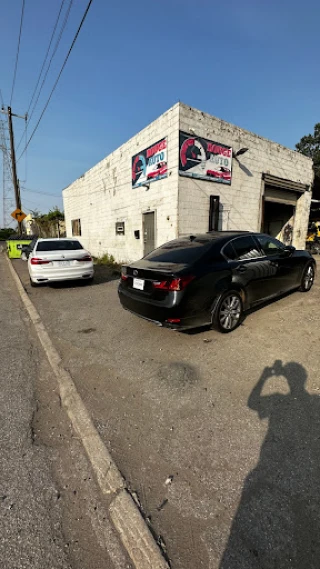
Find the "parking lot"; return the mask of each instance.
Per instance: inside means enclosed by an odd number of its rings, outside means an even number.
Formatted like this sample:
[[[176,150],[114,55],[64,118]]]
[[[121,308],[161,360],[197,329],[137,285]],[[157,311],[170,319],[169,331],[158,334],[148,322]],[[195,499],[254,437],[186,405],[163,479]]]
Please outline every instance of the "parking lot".
[[[30,287],[26,263],[17,260],[13,264],[63,360],[64,366],[69,370],[102,438],[139,501],[174,569],[293,568],[318,568],[320,519],[320,452],[318,442],[320,438],[319,361],[318,350],[320,335],[318,321],[319,281],[308,294],[296,292],[249,314],[239,328],[231,334],[223,335],[208,329],[187,333],[179,333],[157,327],[124,311],[118,302],[116,277],[100,268],[95,284],[43,286],[34,289]]]

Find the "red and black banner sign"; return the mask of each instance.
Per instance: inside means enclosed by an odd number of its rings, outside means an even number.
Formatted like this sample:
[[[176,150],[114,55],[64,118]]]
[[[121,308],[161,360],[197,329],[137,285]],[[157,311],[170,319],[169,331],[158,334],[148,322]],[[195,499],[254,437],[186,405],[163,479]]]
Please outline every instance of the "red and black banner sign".
[[[132,189],[154,181],[167,177],[167,138],[164,138],[151,146],[132,157]]]
[[[211,141],[198,136],[194,136],[180,131],[179,136],[179,174],[186,176],[218,182],[231,185],[232,155],[232,148],[217,142]]]

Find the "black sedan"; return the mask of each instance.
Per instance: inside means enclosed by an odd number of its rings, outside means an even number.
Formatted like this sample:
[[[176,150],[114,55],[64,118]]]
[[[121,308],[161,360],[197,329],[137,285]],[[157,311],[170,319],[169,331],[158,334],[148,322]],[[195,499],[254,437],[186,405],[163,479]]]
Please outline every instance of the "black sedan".
[[[156,249],[139,261],[123,267],[118,291],[121,303],[124,308],[159,325],[181,330],[208,325],[212,325],[223,333],[231,332],[241,323],[243,312],[256,305],[295,289],[305,292],[309,291],[313,285],[315,274],[315,261],[309,252],[295,249],[291,246],[285,246],[277,240],[263,233],[239,232],[211,232],[199,235],[192,235],[169,242]]]

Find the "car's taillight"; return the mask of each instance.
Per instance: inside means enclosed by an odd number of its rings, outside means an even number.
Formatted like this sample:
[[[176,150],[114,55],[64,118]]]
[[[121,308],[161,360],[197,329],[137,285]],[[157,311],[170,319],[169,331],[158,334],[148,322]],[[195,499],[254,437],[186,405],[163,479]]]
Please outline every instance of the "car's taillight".
[[[78,259],[77,260],[77,261],[82,262],[90,262],[92,261],[92,257],[89,255],[87,255]]]
[[[152,285],[154,289],[169,290],[169,281],[153,281]]]
[[[181,291],[185,289],[186,287],[195,277],[191,275],[187,276],[185,276],[171,280],[159,281],[155,281],[151,284],[153,284],[153,288],[162,290],[173,291]]]
[[[45,260],[40,258],[32,257],[31,260],[31,264],[34,265],[38,265],[49,264],[50,262],[49,260]]]
[[[128,280],[127,270],[126,267],[123,267],[121,271],[121,280],[124,281]]]

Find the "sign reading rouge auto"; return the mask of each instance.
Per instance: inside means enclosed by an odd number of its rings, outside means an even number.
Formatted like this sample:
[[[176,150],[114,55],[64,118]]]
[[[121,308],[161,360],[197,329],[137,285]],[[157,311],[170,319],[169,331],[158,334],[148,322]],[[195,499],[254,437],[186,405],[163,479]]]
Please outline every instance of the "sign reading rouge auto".
[[[196,136],[191,136],[188,134],[180,131],[179,136],[179,174],[181,175],[219,182],[225,184],[231,185],[232,153],[232,148],[225,145]]]
[[[132,189],[154,181],[167,177],[167,138],[164,138],[136,155],[132,157]]]

